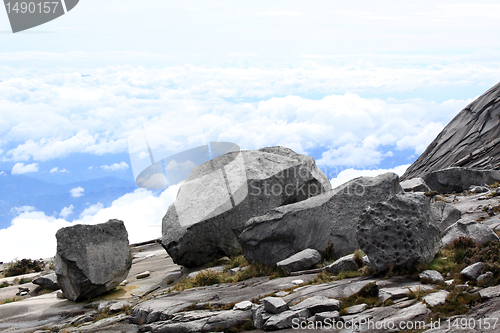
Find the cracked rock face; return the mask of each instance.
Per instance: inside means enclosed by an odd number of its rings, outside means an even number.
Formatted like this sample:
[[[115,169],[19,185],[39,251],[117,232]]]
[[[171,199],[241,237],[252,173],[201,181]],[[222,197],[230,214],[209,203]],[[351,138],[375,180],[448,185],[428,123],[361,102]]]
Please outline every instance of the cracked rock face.
[[[96,225],[77,225],[61,229],[56,233],[57,243],[57,252],[54,264],[57,277],[57,282],[67,299],[74,301],[89,299],[112,289],[119,285],[127,276],[132,264],[132,258],[129,247],[128,234],[122,221],[116,220],[111,220],[105,223]]]
[[[162,224],[162,244],[176,264],[192,267],[207,263],[224,256],[229,256],[242,250],[237,238],[250,218],[267,213],[270,209],[284,205],[302,201],[330,190],[331,186],[329,180],[316,165],[312,157],[298,154],[287,148],[281,147],[270,147],[252,151],[231,152],[218,157],[193,169],[187,181],[181,185],[175,202],[169,207]]]
[[[440,244],[440,233],[433,216],[428,199],[423,195],[411,194],[396,196],[386,201],[370,206],[361,216],[356,235],[357,241],[360,247],[368,256],[372,266],[378,270],[388,269],[392,264],[396,267],[409,267],[416,262],[430,262],[438,251]]]
[[[479,169],[489,169],[500,170],[500,83],[493,87],[466,107],[453,119],[410,167],[400,179],[404,180],[419,177],[431,172],[452,167],[463,167]],[[433,188],[424,178],[428,186]]]

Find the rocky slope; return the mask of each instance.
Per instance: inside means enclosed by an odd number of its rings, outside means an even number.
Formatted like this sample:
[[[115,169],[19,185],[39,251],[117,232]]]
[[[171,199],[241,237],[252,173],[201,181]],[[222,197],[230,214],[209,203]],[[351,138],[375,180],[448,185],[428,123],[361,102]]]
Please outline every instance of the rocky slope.
[[[500,169],[500,83],[493,87],[466,107],[453,119],[410,167],[400,179],[404,180],[421,177],[430,172],[452,167],[465,167],[479,169]]]

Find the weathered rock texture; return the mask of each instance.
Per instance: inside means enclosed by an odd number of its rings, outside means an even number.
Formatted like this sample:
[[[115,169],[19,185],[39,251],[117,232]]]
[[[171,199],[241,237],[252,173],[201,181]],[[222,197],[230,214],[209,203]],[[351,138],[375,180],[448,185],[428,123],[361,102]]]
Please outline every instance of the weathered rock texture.
[[[465,167],[481,169],[500,169],[500,82],[470,104],[453,119],[410,167],[401,178],[403,180],[420,177],[427,173],[451,167]]]
[[[405,192],[425,192],[430,190],[429,188],[423,179],[419,177],[411,179],[410,179],[403,181],[400,183],[402,187]]]
[[[247,224],[239,239],[242,245],[245,258],[251,262],[260,262],[265,264],[272,265],[303,249],[311,248],[320,251],[324,250],[330,243],[334,244],[336,256],[354,252],[358,247],[355,237],[356,229],[360,214],[369,206],[403,192],[397,175],[393,173],[387,173],[376,177],[361,177],[350,181],[329,192],[311,198],[304,201],[274,209],[265,215],[250,219]]]
[[[455,167],[431,172],[423,176],[425,181],[431,190],[441,193],[461,192],[469,189],[473,185],[481,185],[494,183],[500,181],[500,171],[496,170],[481,170],[466,168]]]
[[[111,220],[105,223],[96,225],[77,225],[61,229],[56,233],[57,243],[57,252],[54,263],[57,276],[57,282],[67,299],[75,301],[89,299],[112,289],[120,284],[127,276],[132,264],[132,258],[129,247],[128,236],[124,223],[118,220]]]
[[[313,249],[306,249],[292,256],[277,263],[277,267],[281,268],[285,272],[289,273],[291,272],[305,270],[310,268],[317,264],[321,259],[321,254],[317,250]]]
[[[361,215],[356,236],[357,243],[369,258],[372,266],[378,270],[388,269],[393,263],[396,267],[409,267],[416,262],[430,262],[438,251],[440,244],[440,233],[435,223],[428,200],[424,195],[414,194],[406,194],[393,197],[386,201],[372,205]]]
[[[316,165],[312,157],[300,155],[285,147],[270,147],[252,151],[245,151],[225,154],[199,166],[192,171],[188,179],[181,187],[175,202],[169,208],[163,220],[162,231],[162,244],[175,262],[188,267],[200,265],[224,256],[233,254],[241,250],[237,237],[244,228],[245,223],[252,217],[265,214],[272,208],[301,201],[332,189],[329,180]]]
[[[481,244],[485,243],[489,241],[494,241],[499,239],[492,229],[487,226],[482,224],[475,221],[468,221],[460,220],[455,223],[447,228],[442,235],[442,245],[447,246],[451,244],[454,240],[462,236],[472,238],[477,244]]]

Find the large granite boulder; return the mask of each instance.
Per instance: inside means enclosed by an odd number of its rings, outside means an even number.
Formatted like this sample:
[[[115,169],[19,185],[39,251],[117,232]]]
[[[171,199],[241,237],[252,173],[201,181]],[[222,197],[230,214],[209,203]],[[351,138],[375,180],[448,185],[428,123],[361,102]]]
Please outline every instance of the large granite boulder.
[[[242,245],[245,258],[251,262],[259,262],[269,265],[273,265],[295,253],[308,248],[322,251],[333,242],[335,249],[335,254],[339,256],[354,252],[358,247],[355,237],[359,216],[369,206],[403,192],[399,182],[399,176],[393,173],[388,173],[375,177],[359,177],[340,186],[331,191],[300,202],[276,208],[264,215],[253,218],[249,220],[239,238]]]
[[[215,259],[242,251],[237,239],[249,218],[265,214],[273,208],[301,201],[330,190],[331,186],[329,180],[316,165],[312,157],[298,154],[287,148],[281,147],[270,147],[252,151],[231,152],[218,157],[193,169],[187,181],[181,185],[176,200],[169,208],[163,220],[162,229],[162,244],[176,264],[191,267],[207,263]]]
[[[481,170],[468,168],[455,167],[431,172],[422,177],[431,190],[441,193],[461,192],[469,189],[473,185],[478,185],[491,184],[496,182],[500,182],[500,171],[496,170]]]
[[[500,169],[500,83],[493,87],[462,110],[442,131],[437,137],[407,170],[401,179],[405,180],[417,177],[422,177],[428,173],[452,167],[464,167],[478,169]],[[482,185],[485,183],[477,183],[473,185]],[[427,184],[432,187],[426,180]]]
[[[122,221],[116,220],[110,220],[106,223],[95,225],[77,225],[60,229],[56,234],[57,242],[57,252],[54,263],[57,277],[57,282],[66,297],[73,301],[89,299],[112,289],[120,284],[127,276],[132,264],[132,258],[129,247],[128,234]]]
[[[429,188],[423,179],[419,177],[411,179],[409,179],[401,182],[400,184],[404,191],[407,192],[426,192],[430,190]]]
[[[356,235],[356,239],[362,251],[366,253],[373,267],[379,270],[384,270],[392,266],[409,268],[414,263],[419,262],[426,263],[431,261],[439,250],[440,244],[440,233],[433,216],[428,199],[422,194],[406,194],[392,197],[386,201],[371,205],[361,216]]]

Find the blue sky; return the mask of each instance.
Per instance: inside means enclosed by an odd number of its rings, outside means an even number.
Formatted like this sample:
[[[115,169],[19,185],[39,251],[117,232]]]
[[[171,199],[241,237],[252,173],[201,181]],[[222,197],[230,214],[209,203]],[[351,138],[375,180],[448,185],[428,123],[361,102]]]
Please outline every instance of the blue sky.
[[[496,1],[404,1],[357,1],[348,3],[327,1],[115,1],[82,0],[71,12],[51,22],[24,32],[12,34],[6,12],[0,9],[0,171],[11,177],[20,175],[60,184],[109,177],[134,182],[128,151],[128,137],[139,125],[153,126],[151,144],[157,147],[170,146],[178,150],[203,137],[210,140],[235,142],[246,150],[280,144],[313,156],[335,185],[361,174],[372,175],[388,170],[403,172],[456,114],[476,97],[498,82],[500,75],[500,50],[498,46],[500,6]],[[0,231],[0,260],[26,256],[51,256],[55,250],[55,230],[76,223],[99,223],[111,218],[124,218],[132,242],[160,237],[161,220],[178,188],[174,186],[163,192],[153,192],[141,189],[116,198],[112,205],[92,200],[81,213],[66,205],[54,213],[44,212],[42,207],[11,207],[15,215],[10,225]]]

